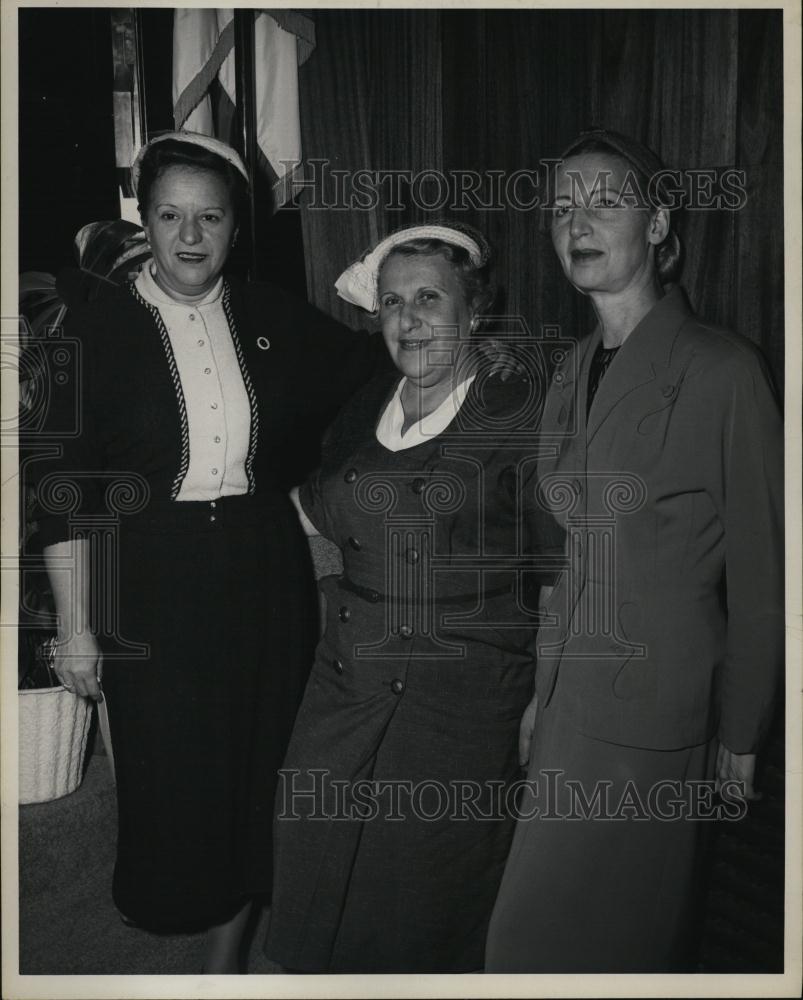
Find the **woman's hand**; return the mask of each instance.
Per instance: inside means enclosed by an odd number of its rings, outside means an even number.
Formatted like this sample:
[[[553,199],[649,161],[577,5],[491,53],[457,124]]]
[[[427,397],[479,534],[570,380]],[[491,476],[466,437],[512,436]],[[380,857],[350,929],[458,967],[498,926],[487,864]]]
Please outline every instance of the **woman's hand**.
[[[54,670],[59,680],[67,690],[100,701],[103,697],[100,688],[102,656],[98,642],[89,627],[90,618],[89,614],[91,585],[91,558],[88,540],[74,539],[46,546],[43,551],[59,623],[54,656]]]
[[[742,797],[748,801],[757,801],[763,796],[754,789],[756,754],[736,754],[720,743],[717,756],[715,774],[716,790],[720,791],[722,784],[726,782],[731,786],[733,782],[739,783],[743,789]],[[735,792],[736,788],[729,789]]]
[[[89,697],[97,701],[103,700],[100,685],[102,669],[102,653],[95,637],[89,630],[63,638],[56,639],[54,669],[61,684],[68,690],[85,697]]]
[[[519,763],[522,768],[526,768],[529,763],[538,705],[538,696],[535,694],[525,710],[520,723],[518,747]],[[539,613],[543,621],[547,616],[545,605],[554,588],[542,585],[539,595]]]
[[[483,368],[487,367],[489,374],[497,374],[503,382],[516,375],[523,375],[527,373],[527,367],[507,343],[503,340],[487,337],[477,340],[477,347],[483,358]]]
[[[526,768],[529,763],[531,750],[531,746],[534,733],[536,716],[538,704],[538,696],[535,694],[525,710],[520,723],[519,734],[519,763],[521,767]]]

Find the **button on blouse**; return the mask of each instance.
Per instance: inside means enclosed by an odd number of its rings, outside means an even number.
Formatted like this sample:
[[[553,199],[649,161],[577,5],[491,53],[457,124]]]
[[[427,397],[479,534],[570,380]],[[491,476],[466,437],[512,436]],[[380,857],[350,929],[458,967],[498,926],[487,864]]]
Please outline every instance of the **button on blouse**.
[[[184,399],[189,435],[189,465],[176,497],[178,501],[210,500],[220,496],[242,494],[249,490],[245,464],[249,445],[251,412],[247,393],[222,303],[222,278],[201,301],[187,304],[172,300],[158,285],[147,266],[137,278],[136,288],[146,301],[157,307],[169,337]]]

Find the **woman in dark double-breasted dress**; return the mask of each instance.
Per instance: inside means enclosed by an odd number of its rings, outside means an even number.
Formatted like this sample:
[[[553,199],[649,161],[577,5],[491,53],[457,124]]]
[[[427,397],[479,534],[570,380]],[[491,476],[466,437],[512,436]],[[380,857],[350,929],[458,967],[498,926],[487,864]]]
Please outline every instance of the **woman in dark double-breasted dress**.
[[[533,469],[541,384],[537,371],[504,379],[478,366],[469,334],[488,295],[487,245],[479,234],[437,225],[394,233],[339,279],[340,293],[368,309],[378,309],[385,340],[398,371],[374,380],[343,411],[325,438],[321,468],[299,491],[301,517],[308,531],[334,540],[343,551],[344,575],[323,580],[328,617],[281,777],[277,799],[275,886],[267,954],[288,969],[311,972],[456,972],[482,969],[484,935],[509,844],[512,819],[506,796],[517,774],[517,721],[532,692],[535,614],[528,611],[519,579],[526,563],[533,583],[539,582],[536,550],[545,543],[525,486]]]

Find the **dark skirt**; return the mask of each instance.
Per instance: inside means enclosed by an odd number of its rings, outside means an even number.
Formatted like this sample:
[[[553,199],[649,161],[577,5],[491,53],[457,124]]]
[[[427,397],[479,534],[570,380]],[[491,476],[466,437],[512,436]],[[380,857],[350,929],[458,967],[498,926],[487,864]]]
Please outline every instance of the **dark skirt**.
[[[119,626],[117,636],[104,639],[103,685],[108,706],[117,780],[119,826],[113,897],[120,912],[135,924],[152,929],[183,929],[227,920],[249,896],[271,892],[272,815],[277,769],[281,763],[312,659],[317,628],[317,609],[308,548],[288,499],[278,494],[263,498],[239,495],[209,503],[160,502],[123,521],[119,537]],[[147,643],[147,657],[134,656],[124,643]],[[116,590],[107,583],[103,589],[107,599]]]

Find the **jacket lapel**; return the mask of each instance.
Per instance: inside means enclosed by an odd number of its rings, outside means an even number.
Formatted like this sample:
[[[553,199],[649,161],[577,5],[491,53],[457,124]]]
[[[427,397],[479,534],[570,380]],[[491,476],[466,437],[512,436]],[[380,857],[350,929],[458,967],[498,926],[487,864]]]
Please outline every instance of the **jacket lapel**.
[[[672,350],[677,330],[692,313],[687,299],[682,289],[677,285],[659,301],[633,330],[614,358],[600,384],[588,415],[586,439],[589,445],[602,426],[611,416],[615,416],[620,405],[637,390],[653,382],[655,392],[655,407],[661,409],[673,396],[677,386],[665,376],[672,363]],[[593,352],[588,352],[584,360],[585,379],[581,380],[586,387]],[[646,413],[652,405],[641,392],[638,398]],[[595,331],[598,342],[600,331]]]
[[[560,466],[579,462],[583,465],[586,445],[586,410],[584,402],[587,388],[590,361],[601,335],[597,328],[592,334],[576,344],[552,375],[541,423],[542,444],[545,448],[538,462],[541,476],[556,472]]]
[[[577,423],[573,433],[564,433],[553,457],[539,464],[545,474],[557,471],[566,477],[580,476],[589,471],[589,449],[594,437],[611,417],[619,418],[625,400],[634,400],[635,409],[613,425],[626,439],[643,418],[670,405],[676,395],[689,359],[673,355],[678,330],[692,313],[684,292],[676,287],[664,296],[633,331],[612,362],[601,383],[586,423],[586,399],[591,360],[601,340],[600,328],[577,347],[577,361],[574,366],[566,365],[564,378],[549,392],[555,404],[544,417],[548,434],[562,431],[571,419]],[[553,693],[565,646],[572,633],[572,620],[585,586],[586,563],[581,559],[576,574],[563,575],[564,580],[573,580],[574,587],[557,586],[547,608],[558,615],[558,622],[551,627],[542,627],[539,633],[536,687],[543,706],[548,703]],[[605,460],[610,462],[609,437],[606,446]],[[597,454],[594,462],[602,460]]]

